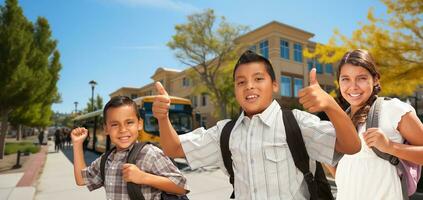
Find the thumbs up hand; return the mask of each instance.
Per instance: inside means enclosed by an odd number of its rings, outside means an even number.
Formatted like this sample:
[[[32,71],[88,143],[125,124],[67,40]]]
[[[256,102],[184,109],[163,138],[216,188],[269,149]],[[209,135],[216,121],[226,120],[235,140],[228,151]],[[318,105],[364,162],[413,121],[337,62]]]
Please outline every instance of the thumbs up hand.
[[[316,68],[312,68],[309,74],[309,80],[310,86],[313,85],[319,85],[319,84],[316,77]]]
[[[299,103],[301,103],[306,110],[313,113],[323,111],[327,111],[328,108],[332,105],[336,105],[336,101],[327,93],[321,88],[317,80],[316,73],[316,69],[314,68],[310,71],[309,76],[309,86],[304,88],[300,90],[298,94],[299,96]]]
[[[155,85],[156,89],[158,93],[154,100],[152,109],[153,113],[153,116],[159,120],[162,120],[167,118],[168,116],[170,104],[171,102],[169,96],[167,92],[164,88],[160,82],[156,82]]]

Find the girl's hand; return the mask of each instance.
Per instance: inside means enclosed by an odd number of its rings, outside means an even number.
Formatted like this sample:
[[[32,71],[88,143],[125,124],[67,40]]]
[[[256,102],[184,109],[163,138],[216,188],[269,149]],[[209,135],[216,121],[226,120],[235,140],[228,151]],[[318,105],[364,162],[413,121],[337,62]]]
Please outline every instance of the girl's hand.
[[[364,139],[368,147],[374,147],[383,152],[388,153],[390,152],[392,144],[388,137],[383,133],[381,129],[377,128],[369,128],[364,134]]]

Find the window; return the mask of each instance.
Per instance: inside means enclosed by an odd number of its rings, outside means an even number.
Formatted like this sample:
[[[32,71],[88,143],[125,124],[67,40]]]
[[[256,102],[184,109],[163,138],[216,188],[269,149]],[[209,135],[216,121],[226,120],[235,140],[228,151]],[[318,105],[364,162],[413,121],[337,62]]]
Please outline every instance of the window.
[[[249,47],[249,51],[250,50],[254,52],[256,52],[257,48],[256,50],[256,45],[253,45]]]
[[[281,86],[280,93],[281,91],[281,96],[290,97],[292,96],[291,90],[292,86],[292,78],[288,76],[282,75],[281,77],[280,84],[281,82]]]
[[[316,62],[316,72],[320,74],[324,73],[323,72],[323,68],[322,63],[318,62]]]
[[[188,78],[184,77],[182,80],[182,86],[184,87],[188,87],[190,83],[188,82],[190,82]]]
[[[207,104],[207,94],[203,93],[201,96],[201,104],[202,106],[206,106]]]
[[[201,119],[201,126],[205,128],[206,128],[207,121],[207,117],[206,116],[202,116]]]
[[[289,42],[285,40],[280,40],[280,54],[281,58],[288,59],[289,59]]]
[[[302,62],[303,61],[302,54],[302,45],[298,43],[295,43],[294,46],[294,60],[298,62]]]
[[[138,95],[136,94],[131,94],[131,99],[134,99],[138,97]]]
[[[312,60],[308,60],[307,64],[308,68],[308,71],[311,71],[312,67],[313,69],[314,61]]]
[[[298,78],[294,78],[294,96],[297,97],[298,97],[298,93],[301,88],[303,88],[303,79]]]
[[[325,67],[325,73],[329,74],[333,74],[333,65],[331,64],[326,64]]]
[[[269,54],[268,49],[269,51],[268,47],[269,49],[268,45],[268,41],[266,40],[261,42],[260,42],[259,46],[260,50],[260,53],[263,57],[268,58]]]
[[[150,90],[145,92],[140,96],[146,96],[153,95],[153,94],[152,90]]]
[[[197,97],[198,96],[191,96],[191,99],[193,107],[196,108],[198,106]]]

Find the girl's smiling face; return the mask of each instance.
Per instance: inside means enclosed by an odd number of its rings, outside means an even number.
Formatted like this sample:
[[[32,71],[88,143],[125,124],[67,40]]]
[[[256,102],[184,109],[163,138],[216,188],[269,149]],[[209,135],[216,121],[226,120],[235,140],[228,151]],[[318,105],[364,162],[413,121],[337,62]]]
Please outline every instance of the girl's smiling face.
[[[375,85],[379,84],[379,80],[373,77],[369,71],[365,67],[357,66],[347,63],[342,65],[340,71],[339,81],[340,91],[342,96],[351,106],[353,113],[360,108],[365,105],[367,100],[369,99],[373,92]]]

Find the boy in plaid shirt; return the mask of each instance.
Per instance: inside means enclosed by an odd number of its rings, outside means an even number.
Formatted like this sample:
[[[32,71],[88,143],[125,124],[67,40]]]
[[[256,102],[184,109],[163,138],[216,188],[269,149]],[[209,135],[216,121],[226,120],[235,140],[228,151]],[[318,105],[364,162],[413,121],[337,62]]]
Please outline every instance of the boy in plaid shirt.
[[[188,191],[186,183],[186,179],[174,165],[169,158],[165,157],[162,151],[153,145],[147,143],[138,154],[136,165],[132,164],[126,163],[127,157],[138,137],[138,131],[142,126],[136,104],[130,98],[122,96],[118,96],[111,99],[106,105],[103,111],[104,121],[104,128],[106,132],[110,137],[116,148],[107,158],[105,168],[105,180],[101,179],[100,166],[101,157],[97,158],[88,168],[84,160],[83,149],[83,143],[89,132],[84,128],[75,128],[71,134],[73,144],[74,158],[74,174],[77,185],[86,185],[90,191],[94,190],[103,186],[105,187],[107,199],[129,199],[127,188],[127,182],[132,182],[140,185],[141,191],[146,200],[159,200],[161,195],[162,191],[180,195],[186,194]]]

